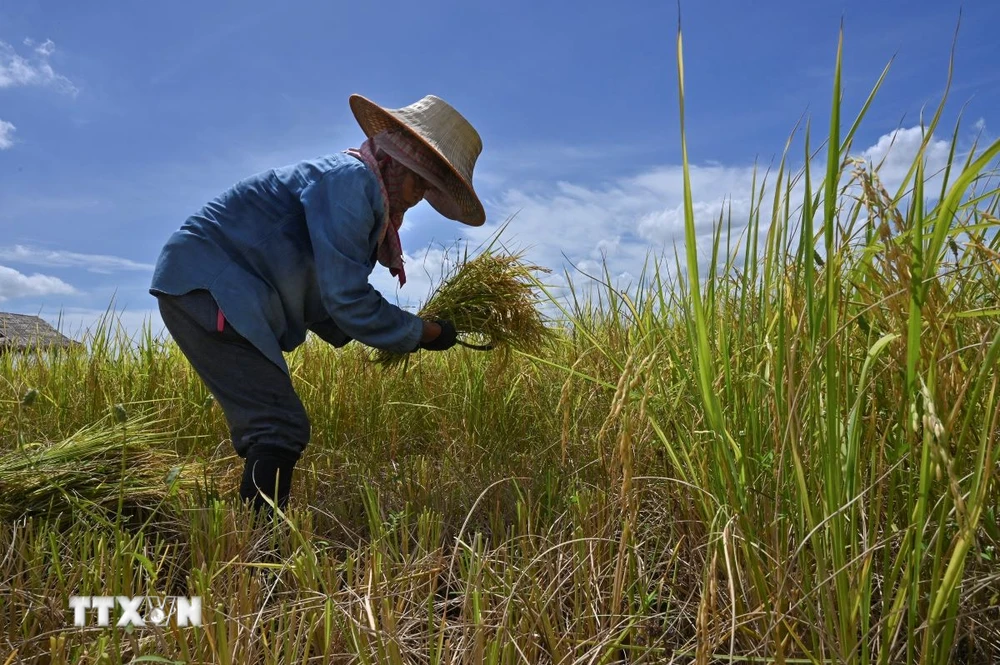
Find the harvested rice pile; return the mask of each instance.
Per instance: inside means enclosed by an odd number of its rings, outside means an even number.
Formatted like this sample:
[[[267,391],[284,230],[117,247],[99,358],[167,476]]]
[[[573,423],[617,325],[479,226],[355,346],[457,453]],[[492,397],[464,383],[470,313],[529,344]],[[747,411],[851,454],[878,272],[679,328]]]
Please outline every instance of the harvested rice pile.
[[[522,254],[499,253],[488,249],[474,258],[463,257],[442,281],[418,314],[422,318],[430,320],[443,319],[452,321],[458,333],[460,342],[464,345],[505,352],[515,350],[536,353],[553,333],[546,326],[538,307],[539,297],[533,272],[550,273],[548,269],[522,262]],[[379,350],[374,361],[384,365],[396,365],[404,362],[409,356]]]
[[[83,429],[61,441],[36,443],[0,454],[0,519],[12,519],[32,515],[54,515],[81,504],[115,509],[121,501],[126,506],[154,506],[182,485],[189,488],[191,472],[181,473],[181,461],[172,448],[173,437],[169,432],[157,430],[155,422],[141,416],[117,423],[110,417]]]

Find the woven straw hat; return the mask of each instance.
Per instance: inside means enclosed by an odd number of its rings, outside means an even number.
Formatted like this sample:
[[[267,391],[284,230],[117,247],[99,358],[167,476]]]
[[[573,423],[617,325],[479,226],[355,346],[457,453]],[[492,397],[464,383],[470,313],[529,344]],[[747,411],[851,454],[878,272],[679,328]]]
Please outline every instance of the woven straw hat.
[[[413,104],[397,109],[384,108],[356,93],[350,97],[350,106],[360,126],[369,138],[385,130],[403,129],[424,145],[448,167],[443,170],[447,175],[442,191],[428,190],[426,197],[429,203],[445,217],[473,226],[481,226],[485,221],[485,211],[472,185],[474,166],[482,150],[482,142],[480,136],[469,122],[444,100],[432,95],[427,96]]]

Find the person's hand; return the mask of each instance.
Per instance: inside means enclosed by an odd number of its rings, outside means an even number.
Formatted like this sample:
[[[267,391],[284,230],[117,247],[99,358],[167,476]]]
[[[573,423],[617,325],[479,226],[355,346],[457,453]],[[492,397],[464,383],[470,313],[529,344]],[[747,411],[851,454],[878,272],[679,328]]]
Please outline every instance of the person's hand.
[[[432,322],[425,322],[424,333],[419,348],[432,351],[444,351],[449,349],[455,345],[457,340],[457,332],[454,326],[450,321],[444,320],[437,320]],[[434,328],[438,329],[437,334],[431,337],[434,332]],[[430,337],[427,341],[423,340]]]

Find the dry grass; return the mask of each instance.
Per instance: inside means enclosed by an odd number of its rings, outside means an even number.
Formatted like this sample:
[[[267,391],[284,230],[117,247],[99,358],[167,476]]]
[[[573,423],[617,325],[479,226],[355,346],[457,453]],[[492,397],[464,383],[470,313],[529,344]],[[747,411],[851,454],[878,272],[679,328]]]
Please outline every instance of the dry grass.
[[[174,435],[147,416],[127,417],[122,405],[115,405],[113,414],[58,441],[42,441],[24,445],[0,453],[0,518],[13,520],[28,516],[50,517],[69,513],[75,508],[113,510],[147,508],[159,505],[173,492],[192,490],[191,480],[197,473],[192,464],[182,465],[182,460],[173,449]]]

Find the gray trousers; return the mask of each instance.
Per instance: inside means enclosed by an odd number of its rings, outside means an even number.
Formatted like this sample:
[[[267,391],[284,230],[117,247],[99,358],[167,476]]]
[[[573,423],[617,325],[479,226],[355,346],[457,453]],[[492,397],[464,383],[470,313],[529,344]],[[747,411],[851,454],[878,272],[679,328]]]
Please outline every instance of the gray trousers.
[[[222,408],[230,430],[233,448],[244,459],[252,446],[259,453],[265,448],[297,460],[309,441],[311,428],[307,414],[287,374],[238,333],[225,321],[222,330],[218,329],[219,307],[208,290],[196,290],[181,296],[157,295],[159,310],[166,327],[182,351]]]

